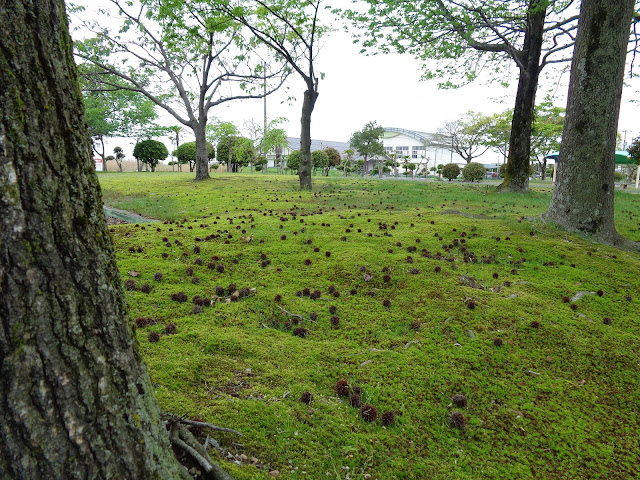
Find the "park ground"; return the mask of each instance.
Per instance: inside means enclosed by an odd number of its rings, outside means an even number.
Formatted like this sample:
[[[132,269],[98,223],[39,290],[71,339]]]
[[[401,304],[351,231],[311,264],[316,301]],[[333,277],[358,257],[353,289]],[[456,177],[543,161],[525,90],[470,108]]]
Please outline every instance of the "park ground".
[[[595,478],[624,479],[640,477],[640,388],[639,255],[593,243],[540,222],[552,195],[549,184],[536,186],[528,195],[498,194],[486,185],[383,181],[355,178],[314,178],[314,192],[299,192],[296,176],[217,174],[210,180],[194,183],[192,173],[106,173],[99,176],[105,203],[161,222],[110,226],[137,339],[163,410],[239,430],[244,436],[206,431],[221,445],[212,455],[237,479],[414,479]],[[616,223],[620,233],[640,241],[640,194],[616,192]],[[379,416],[370,422],[335,389],[339,379],[360,390],[361,402],[376,407]],[[453,395],[465,395],[466,406],[455,406]],[[394,423],[384,425],[381,416],[393,411]],[[313,395],[310,403],[301,402],[304,391]]]

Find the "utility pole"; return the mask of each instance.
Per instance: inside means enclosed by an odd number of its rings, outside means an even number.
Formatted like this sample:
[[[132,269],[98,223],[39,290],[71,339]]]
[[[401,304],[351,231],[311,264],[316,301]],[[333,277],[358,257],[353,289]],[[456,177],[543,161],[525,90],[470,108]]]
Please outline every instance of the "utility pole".
[[[626,152],[627,147],[627,143],[626,139],[627,137],[627,133],[629,133],[632,131],[630,130],[624,130],[620,132],[624,134],[623,143],[623,150],[625,150]]]

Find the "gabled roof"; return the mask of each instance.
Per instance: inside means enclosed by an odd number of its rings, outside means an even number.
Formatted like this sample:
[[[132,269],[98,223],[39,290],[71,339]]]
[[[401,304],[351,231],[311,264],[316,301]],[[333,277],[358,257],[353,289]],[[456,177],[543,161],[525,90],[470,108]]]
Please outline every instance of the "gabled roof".
[[[423,132],[393,127],[383,127],[386,133],[388,132],[394,134],[403,134],[431,146],[438,147],[450,143],[446,136],[437,133],[433,133]],[[387,138],[394,136],[395,135],[389,135]]]
[[[322,140],[316,140],[312,139],[311,146],[311,151],[318,150],[322,150],[328,147],[334,148],[342,154],[345,150],[350,148],[349,142],[342,142]],[[300,139],[295,137],[287,137],[288,146],[291,151],[300,149]]]

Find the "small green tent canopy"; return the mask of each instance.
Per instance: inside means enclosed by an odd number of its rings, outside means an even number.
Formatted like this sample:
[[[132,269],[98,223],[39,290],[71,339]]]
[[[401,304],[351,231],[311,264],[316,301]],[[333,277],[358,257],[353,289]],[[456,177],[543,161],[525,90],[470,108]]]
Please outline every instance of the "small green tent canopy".
[[[635,163],[634,159],[631,157],[627,151],[615,151],[615,164],[626,164],[630,165]],[[552,159],[557,161],[560,153],[556,152],[544,157],[547,159]]]

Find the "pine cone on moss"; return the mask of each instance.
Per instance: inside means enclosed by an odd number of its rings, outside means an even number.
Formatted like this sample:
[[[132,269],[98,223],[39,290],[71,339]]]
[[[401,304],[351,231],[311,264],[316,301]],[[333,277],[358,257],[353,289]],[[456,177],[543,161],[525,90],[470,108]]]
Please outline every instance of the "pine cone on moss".
[[[368,422],[372,422],[376,420],[378,415],[378,411],[377,408],[372,405],[366,404],[362,406],[361,411],[361,415],[364,420]]]

